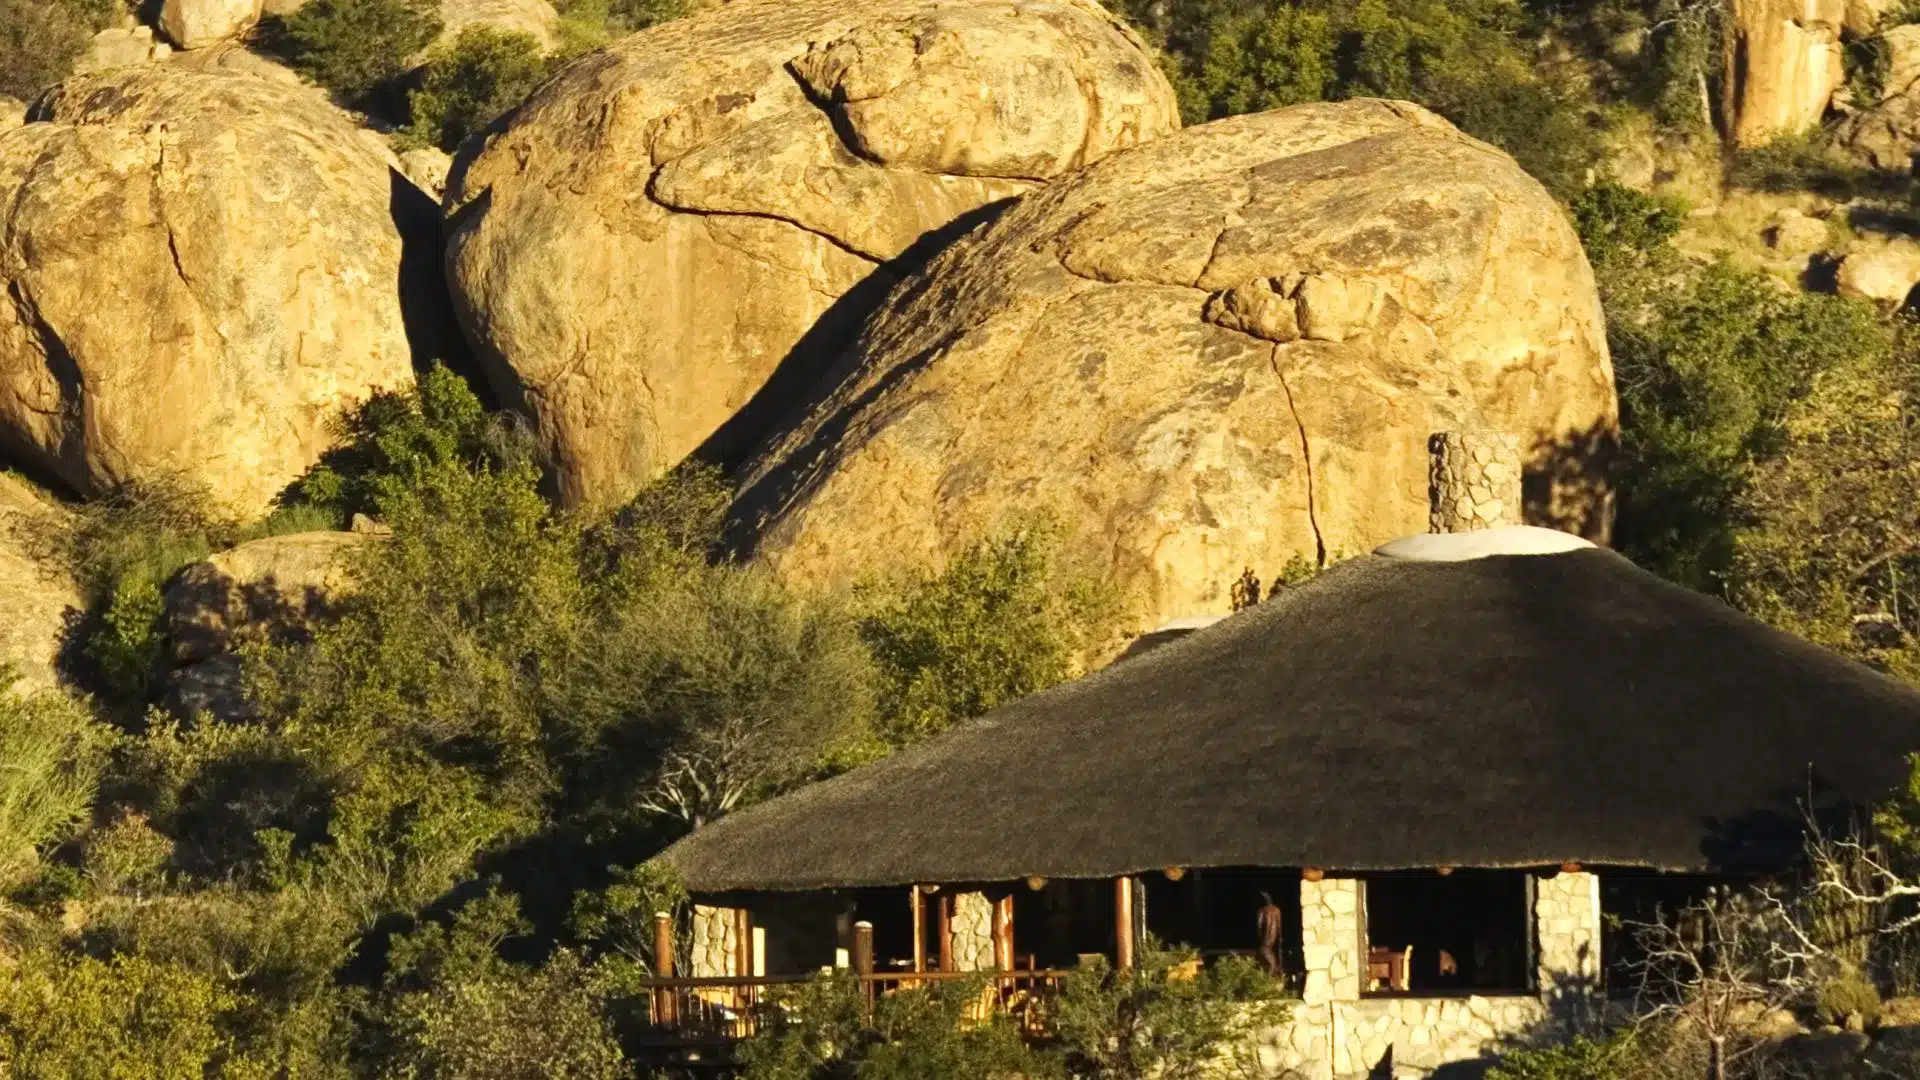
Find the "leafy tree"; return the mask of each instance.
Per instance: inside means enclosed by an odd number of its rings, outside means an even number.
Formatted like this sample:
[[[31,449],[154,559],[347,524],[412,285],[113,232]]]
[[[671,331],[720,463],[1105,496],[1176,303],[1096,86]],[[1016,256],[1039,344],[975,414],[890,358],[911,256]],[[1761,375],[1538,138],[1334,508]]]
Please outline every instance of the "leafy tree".
[[[312,0],[287,17],[263,24],[262,42],[296,69],[349,102],[359,101],[397,78],[407,69],[409,60],[438,37],[443,26],[435,6],[426,0]]]
[[[1117,607],[1116,599],[1092,579],[1063,564],[1057,527],[1038,522],[977,543],[956,555],[942,572],[911,576],[870,597],[871,609],[862,621],[862,632],[871,647],[882,674],[881,721],[884,736],[897,746],[937,733],[954,723],[1068,679],[1087,651],[1104,643]]]
[[[542,53],[539,42],[530,34],[479,24],[463,28],[452,44],[431,54],[424,67],[420,86],[409,94],[410,141],[454,152],[466,139],[524,100],[553,70],[553,61]]]

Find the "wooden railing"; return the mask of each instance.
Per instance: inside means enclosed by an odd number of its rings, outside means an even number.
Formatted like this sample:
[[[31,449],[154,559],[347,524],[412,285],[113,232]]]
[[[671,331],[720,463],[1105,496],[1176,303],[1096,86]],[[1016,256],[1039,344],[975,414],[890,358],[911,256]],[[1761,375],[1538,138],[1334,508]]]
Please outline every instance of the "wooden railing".
[[[637,988],[645,1000],[649,1042],[661,1045],[721,1045],[753,1035],[781,989],[803,983],[814,977],[807,974],[781,976],[662,978],[639,981]],[[977,1009],[980,1018],[996,1011],[1011,1015],[1029,1031],[1038,1031],[1043,1022],[1045,1003],[1069,972],[1056,969],[1027,969],[994,973],[884,971],[846,977],[855,980],[868,1008],[890,993],[976,979],[984,983]]]

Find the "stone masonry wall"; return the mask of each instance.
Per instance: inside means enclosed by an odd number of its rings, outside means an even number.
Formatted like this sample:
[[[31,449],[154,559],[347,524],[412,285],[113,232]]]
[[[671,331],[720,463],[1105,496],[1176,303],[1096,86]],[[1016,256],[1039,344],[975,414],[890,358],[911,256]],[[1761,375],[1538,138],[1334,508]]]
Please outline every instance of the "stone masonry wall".
[[[1358,881],[1337,879],[1301,883],[1301,921],[1307,980],[1302,1002],[1296,1004],[1288,1023],[1260,1034],[1255,1048],[1262,1068],[1271,1074],[1306,1080],[1357,1080],[1362,1077],[1424,1078],[1443,1066],[1497,1052],[1509,1038],[1581,1019],[1570,1011],[1592,1003],[1588,990],[1597,985],[1601,962],[1599,947],[1600,908],[1597,876],[1585,873],[1563,873],[1538,881],[1533,912],[1536,926],[1539,993],[1495,996],[1361,998],[1360,929],[1362,889]]]
[[[959,971],[984,971],[994,968],[993,927],[992,904],[984,894],[976,892],[954,894],[951,926],[954,967]]]
[[[1597,991],[1602,972],[1600,953],[1601,913],[1599,875],[1586,872],[1564,872],[1537,881],[1535,912],[1538,944],[1538,984],[1542,995],[1550,1001],[1566,996],[1589,996]]]
[[[697,978],[734,976],[737,963],[737,920],[736,909],[695,904],[693,910],[692,923],[691,976]]]
[[[1520,440],[1514,435],[1485,431],[1435,433],[1430,440],[1430,532],[1454,533],[1523,523],[1522,485],[1523,467]]]

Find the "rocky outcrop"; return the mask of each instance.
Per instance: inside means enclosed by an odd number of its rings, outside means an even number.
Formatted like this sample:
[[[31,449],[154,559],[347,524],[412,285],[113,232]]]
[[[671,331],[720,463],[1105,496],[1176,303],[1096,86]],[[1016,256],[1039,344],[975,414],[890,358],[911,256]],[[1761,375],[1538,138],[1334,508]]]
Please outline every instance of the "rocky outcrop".
[[[164,599],[168,645],[174,667],[167,677],[166,706],[181,716],[205,711],[230,721],[249,714],[238,649],[259,642],[287,643],[308,640],[316,625],[333,616],[352,579],[351,552],[379,537],[357,532],[309,532],[252,541],[218,553],[180,572],[168,587]]]
[[[1892,173],[1910,173],[1914,152],[1920,148],[1920,25],[1905,25],[1890,29],[1882,37],[1889,64],[1882,99],[1849,117],[1837,132],[1837,143],[1868,167]]]
[[[167,588],[165,599],[169,643],[176,663],[197,663],[255,640],[299,640],[331,612],[331,606],[351,580],[347,554],[373,540],[368,533],[322,531],[271,537],[245,543],[216,554],[181,571]]]
[[[66,511],[15,477],[0,471],[0,667],[11,668],[13,679],[0,678],[0,689],[31,691],[56,685],[56,659],[70,618],[83,607],[70,576],[50,555],[49,535],[65,527]]]
[[[1178,126],[1172,93],[1140,40],[1091,0],[760,0],[725,5],[637,34],[576,62],[532,97],[471,159],[456,163],[450,184],[448,269],[464,324],[500,397],[533,416],[565,503],[615,504],[700,445],[734,447],[812,375],[899,273],[996,204],[1076,167]]]
[[[733,515],[741,543],[792,580],[834,586],[891,563],[931,563],[1013,516],[1036,512],[1062,519],[1080,557],[1144,600],[1140,625],[1228,610],[1230,585],[1247,566],[1266,576],[1290,560],[1355,553],[1428,527],[1430,434],[1486,427],[1521,436],[1532,481],[1527,520],[1596,534],[1606,527],[1604,487],[1547,481],[1584,475],[1616,425],[1615,397],[1595,283],[1565,213],[1510,159],[1412,104],[1361,101],[1300,107],[1208,123],[1118,154],[1038,192],[944,253],[894,293],[831,378],[838,385],[822,406],[753,465]]]
[[[19,126],[24,122],[27,107],[26,103],[6,95],[0,93],[0,131]]]
[[[255,25],[262,15],[262,0],[161,0],[159,26],[174,46],[189,50],[202,48],[236,38]]]
[[[485,25],[506,31],[526,34],[534,38],[543,49],[551,49],[558,40],[559,16],[553,5],[546,0],[443,0],[439,8],[443,28],[437,44],[451,43],[468,26]]]
[[[409,150],[399,155],[400,166],[404,175],[419,188],[437,201],[443,195],[451,166],[451,159],[447,154],[433,147],[423,147]]]
[[[437,227],[430,200],[406,183],[379,139],[306,89],[237,73],[189,71],[163,65],[63,83],[39,104],[50,120],[0,133],[0,204],[11,208],[0,250],[0,285],[13,299],[0,309],[0,448],[87,495],[126,481],[168,475],[202,487],[235,514],[257,513],[332,441],[327,425],[343,406],[378,390],[411,381],[410,334],[428,335],[438,283],[430,250]],[[427,203],[416,251],[405,252],[399,219],[413,201]]]
[[[74,69],[77,74],[90,74],[152,63],[167,59],[173,51],[168,42],[156,41],[152,29],[142,24],[129,27],[112,27],[99,31],[89,40],[87,48],[77,60]]]
[[[181,69],[248,75],[273,80],[289,86],[304,88],[318,99],[324,100],[326,92],[315,86],[304,83],[299,75],[290,68],[240,44],[228,42],[204,48],[173,53],[170,58],[171,66]]]
[[[1835,280],[1837,291],[1841,296],[1903,305],[1920,282],[1920,244],[1902,237],[1875,241],[1861,238],[1840,261]]]
[[[1779,136],[1798,134],[1818,124],[1837,90],[1846,82],[1841,31],[1849,16],[1847,0],[1729,0],[1726,12],[1723,114],[1729,138],[1741,148],[1761,145]]]

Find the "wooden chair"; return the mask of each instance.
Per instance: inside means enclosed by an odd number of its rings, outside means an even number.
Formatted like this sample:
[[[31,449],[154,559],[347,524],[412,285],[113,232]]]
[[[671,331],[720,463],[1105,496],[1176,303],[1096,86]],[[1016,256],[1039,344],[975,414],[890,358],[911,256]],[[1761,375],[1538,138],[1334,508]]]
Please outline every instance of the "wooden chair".
[[[1388,948],[1373,947],[1368,949],[1368,991],[1376,991],[1384,988],[1396,991],[1405,991],[1409,989],[1412,947],[1408,946],[1400,950]]]

